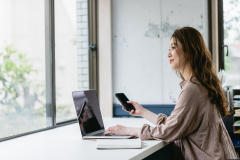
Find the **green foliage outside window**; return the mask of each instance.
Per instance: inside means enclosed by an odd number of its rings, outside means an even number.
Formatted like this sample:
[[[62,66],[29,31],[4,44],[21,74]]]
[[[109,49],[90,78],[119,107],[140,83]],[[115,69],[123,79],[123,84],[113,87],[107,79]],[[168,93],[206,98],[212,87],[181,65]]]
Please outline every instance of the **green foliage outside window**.
[[[2,52],[0,50],[0,125],[1,123],[0,132],[0,138],[17,135],[18,134],[46,127],[46,112],[45,97],[46,95],[44,82],[35,82],[31,80],[33,75],[39,72],[33,68],[33,63],[30,62],[27,57],[27,54],[18,51],[11,45],[7,45]],[[60,120],[64,120],[70,113],[70,108],[73,106],[65,105],[57,106],[57,118]],[[57,88],[56,93],[57,99],[60,95],[57,91],[61,88]]]
[[[39,85],[33,85],[33,82],[28,79],[30,78],[28,78],[32,72],[37,72],[37,71],[33,69],[33,65],[28,61],[26,57],[26,52],[25,54],[16,50],[10,45],[10,46],[5,47],[4,51],[0,53],[0,61],[1,59],[0,68],[0,80],[1,84],[0,85],[2,85],[0,91],[0,103],[3,105],[13,106],[18,113],[22,112],[23,107],[24,108],[29,109],[33,109],[34,106],[36,102],[43,104],[39,98],[40,96],[44,96],[45,94],[44,90],[42,85],[38,84]],[[22,106],[18,103],[16,99],[21,96],[25,97],[24,98],[24,103]],[[30,89],[34,89],[33,93],[31,93]],[[39,93],[37,93],[41,90],[43,90]]]

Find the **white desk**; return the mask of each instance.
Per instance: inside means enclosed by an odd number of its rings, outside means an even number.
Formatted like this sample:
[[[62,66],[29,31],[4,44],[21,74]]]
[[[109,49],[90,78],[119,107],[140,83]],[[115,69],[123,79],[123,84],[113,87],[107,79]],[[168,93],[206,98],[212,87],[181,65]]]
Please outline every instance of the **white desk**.
[[[77,123],[74,124],[68,125],[54,129],[41,132],[29,135],[6,141],[0,143],[0,160],[95,160],[99,159],[110,160],[123,160],[128,159],[137,160],[142,159],[150,155],[165,146],[162,141],[149,140],[151,141],[142,141],[142,149],[116,149],[100,150],[96,149],[96,141],[92,140],[82,140],[80,130]],[[152,124],[141,118],[104,118],[105,129],[111,126],[118,124],[122,125],[129,126],[141,127],[144,123]]]

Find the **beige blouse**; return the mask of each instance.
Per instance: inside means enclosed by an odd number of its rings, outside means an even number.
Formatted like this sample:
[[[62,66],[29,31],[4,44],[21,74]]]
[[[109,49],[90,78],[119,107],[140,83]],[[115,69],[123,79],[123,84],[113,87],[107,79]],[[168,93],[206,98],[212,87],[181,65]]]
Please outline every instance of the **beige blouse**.
[[[180,84],[181,89],[182,89],[178,99],[178,103],[176,105],[174,109],[169,117],[163,114],[159,114],[156,123],[156,127],[152,127],[146,124],[142,127],[139,136],[142,140],[154,139],[161,140],[165,142],[174,142],[174,153],[175,159],[198,160],[217,160],[234,159],[238,158],[229,135],[222,120],[220,113],[215,105],[211,103],[209,98],[207,89],[195,78],[191,78],[190,80],[182,81]]]

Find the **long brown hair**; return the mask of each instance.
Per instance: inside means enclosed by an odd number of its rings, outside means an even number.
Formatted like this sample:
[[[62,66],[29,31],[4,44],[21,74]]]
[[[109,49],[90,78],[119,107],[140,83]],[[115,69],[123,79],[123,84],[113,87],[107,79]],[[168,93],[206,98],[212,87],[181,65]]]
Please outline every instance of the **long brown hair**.
[[[224,117],[229,114],[227,108],[228,104],[225,96],[222,89],[221,84],[218,78],[212,62],[211,55],[210,51],[208,49],[200,32],[195,29],[191,27],[182,27],[184,28],[176,29],[173,34],[171,38],[173,38],[176,42],[176,46],[178,41],[180,42],[182,46],[183,56],[185,58],[185,62],[184,67],[185,67],[187,62],[189,62],[191,67],[193,76],[197,78],[200,83],[209,91],[208,95],[210,98],[211,103],[215,104],[218,109],[220,112],[222,117]],[[184,78],[180,72],[178,72],[181,78],[184,80]]]

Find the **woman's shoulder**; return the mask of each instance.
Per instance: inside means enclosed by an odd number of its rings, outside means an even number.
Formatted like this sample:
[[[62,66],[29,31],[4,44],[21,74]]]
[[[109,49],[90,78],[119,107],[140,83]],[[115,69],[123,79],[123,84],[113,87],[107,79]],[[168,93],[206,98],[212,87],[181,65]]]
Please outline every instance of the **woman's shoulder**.
[[[178,98],[178,102],[181,104],[197,104],[202,102],[205,98],[207,94],[206,94],[204,89],[200,82],[196,80],[193,81],[189,80],[188,82],[187,80],[182,88],[181,92]]]
[[[200,82],[197,78],[193,77],[190,79],[185,81],[185,82],[182,87],[182,92],[186,92],[184,93],[190,96],[199,96],[205,94],[203,95],[207,94],[207,90],[205,88]]]
[[[197,78],[193,77],[191,79],[185,80],[185,81],[182,86],[182,90],[195,91],[201,90],[202,86],[200,82]]]

